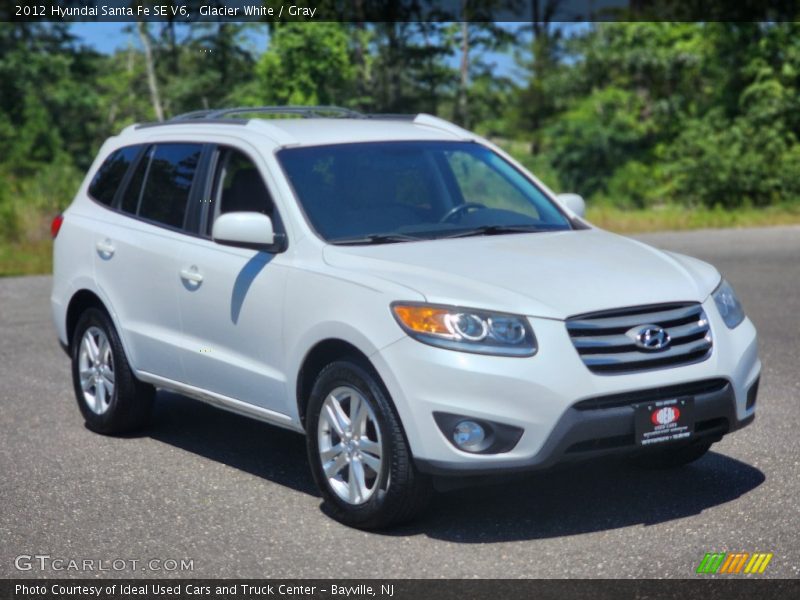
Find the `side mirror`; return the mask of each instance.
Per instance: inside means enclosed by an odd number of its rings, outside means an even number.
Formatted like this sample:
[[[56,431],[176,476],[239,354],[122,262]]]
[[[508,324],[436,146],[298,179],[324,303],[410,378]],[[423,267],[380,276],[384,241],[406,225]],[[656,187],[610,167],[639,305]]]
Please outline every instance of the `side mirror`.
[[[212,228],[212,239],[219,244],[276,253],[284,251],[286,244],[285,235],[274,232],[272,220],[266,215],[255,212],[231,212],[220,215],[215,221]]]
[[[579,217],[584,218],[586,209],[584,200],[580,195],[573,193],[562,193],[557,195],[557,199]]]

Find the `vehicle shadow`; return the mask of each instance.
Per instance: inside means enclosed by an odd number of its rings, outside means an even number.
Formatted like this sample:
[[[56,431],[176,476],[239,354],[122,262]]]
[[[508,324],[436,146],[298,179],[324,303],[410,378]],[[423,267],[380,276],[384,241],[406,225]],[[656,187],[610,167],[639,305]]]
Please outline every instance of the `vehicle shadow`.
[[[156,440],[221,463],[289,488],[314,496],[319,496],[308,467],[304,437],[300,434],[225,411],[175,393],[159,390],[157,394],[150,426],[142,433]]]
[[[694,515],[734,500],[761,485],[766,476],[758,469],[740,461],[712,451],[692,465],[672,470],[645,470],[618,459],[608,459],[571,465],[562,469],[528,475],[513,482],[440,494],[436,497],[430,510],[417,522],[387,533],[396,536],[423,534],[432,538],[461,543],[484,543],[553,538],[609,530],[636,525],[649,526]]]
[[[682,469],[666,470],[643,470],[620,460],[609,459],[575,464],[555,470],[515,477],[506,482],[436,494],[429,509],[414,523],[377,534],[400,537],[418,535],[459,543],[486,543],[560,537],[615,529],[635,525],[652,525],[691,516],[734,500],[758,487],[765,481],[765,475],[758,469],[740,461],[712,451],[701,460]],[[159,390],[151,424],[144,434],[156,440],[196,454],[314,497],[319,497],[308,467],[304,439],[301,435],[218,409],[177,394]]]

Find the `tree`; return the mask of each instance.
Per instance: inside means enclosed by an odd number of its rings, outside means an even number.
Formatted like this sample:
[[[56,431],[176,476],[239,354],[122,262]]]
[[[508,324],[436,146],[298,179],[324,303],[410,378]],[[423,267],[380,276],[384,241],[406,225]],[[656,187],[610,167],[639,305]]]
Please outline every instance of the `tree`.
[[[526,87],[521,90],[519,100],[511,117],[516,122],[516,126],[529,133],[532,137],[531,150],[534,154],[539,151],[540,142],[538,132],[546,120],[554,111],[554,100],[547,87],[547,80],[558,66],[561,35],[559,27],[555,25],[555,18],[564,0],[529,0],[530,8],[531,26],[530,59],[520,61],[521,65],[529,74]]]
[[[497,125],[507,104],[507,93],[513,85],[509,78],[498,76],[494,65],[487,61],[486,54],[490,52],[497,53],[507,50],[517,39],[516,30],[490,22],[478,22],[474,23],[465,21],[447,28],[447,40],[449,47],[458,47],[458,80],[453,112],[453,119],[464,127],[470,128],[483,121],[490,121]],[[469,17],[470,1],[462,0],[465,13]],[[482,8],[487,9],[501,3],[485,3]]]
[[[3,149],[2,163],[11,166],[17,173],[28,174],[39,163],[47,163],[59,160],[72,161],[74,156],[82,165],[89,163],[82,155],[90,151],[97,131],[97,124],[86,122],[85,115],[94,113],[98,96],[90,83],[97,74],[101,59],[97,54],[78,45],[66,26],[59,24],[0,23],[0,145]]]
[[[734,207],[746,205],[764,206],[795,201],[800,195],[800,186],[794,173],[800,172],[800,148],[798,140],[800,121],[800,47],[797,23],[683,23],[607,23],[582,32],[563,46],[571,61],[558,64],[542,82],[552,99],[551,112],[535,130],[539,153],[558,173],[561,185],[589,196],[604,197],[622,206],[643,206],[656,203]]]
[[[239,96],[249,104],[325,104],[352,105],[356,72],[352,58],[346,26],[339,23],[321,22],[317,23],[284,23],[275,27],[268,50],[264,53],[255,66],[255,85],[245,86]]]
[[[247,34],[261,25],[221,22],[195,25],[191,30],[191,36],[187,35],[180,47],[179,56],[180,71],[177,75],[164,71],[161,77],[167,82],[165,93],[170,113],[174,114],[201,109],[237,105],[243,103],[237,95],[240,87],[252,82],[255,60],[247,46],[248,40]]]
[[[137,24],[137,29],[144,52],[148,86],[153,107],[154,112],[158,121],[164,121],[164,112],[161,100],[158,82],[156,76],[154,60],[150,38],[146,23],[140,20]]]

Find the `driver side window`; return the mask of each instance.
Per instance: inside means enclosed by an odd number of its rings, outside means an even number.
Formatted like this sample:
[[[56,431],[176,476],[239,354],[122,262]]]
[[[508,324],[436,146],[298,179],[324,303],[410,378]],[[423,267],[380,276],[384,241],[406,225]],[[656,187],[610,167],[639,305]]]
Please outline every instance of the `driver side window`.
[[[266,185],[258,169],[252,160],[242,152],[234,148],[220,147],[214,179],[213,190],[211,196],[211,214],[213,218],[209,219],[208,232],[210,234],[213,222],[219,215],[231,212],[257,212],[267,215],[275,222],[275,213],[273,201]]]
[[[487,163],[470,153],[458,151],[454,151],[446,153],[448,163],[465,203],[478,203],[490,209],[510,211],[540,219],[540,216],[526,195],[507,178],[502,176],[497,170],[500,165],[496,166]]]

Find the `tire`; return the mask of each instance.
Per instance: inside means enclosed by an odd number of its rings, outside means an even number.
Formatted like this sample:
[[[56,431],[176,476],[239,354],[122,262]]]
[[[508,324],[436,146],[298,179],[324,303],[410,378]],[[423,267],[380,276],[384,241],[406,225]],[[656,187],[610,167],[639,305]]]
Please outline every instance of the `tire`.
[[[429,478],[417,472],[399,419],[377,376],[354,360],[340,360],[325,367],[318,376],[310,394],[306,423],[308,455],[314,479],[322,495],[326,510],[333,518],[346,525],[365,530],[385,528],[412,520],[427,504],[432,490]],[[350,417],[361,416],[354,425]]]
[[[155,391],[153,387],[137,380],[131,370],[115,327],[107,314],[96,308],[89,308],[80,317],[75,327],[71,349],[73,385],[79,408],[89,429],[101,434],[123,434],[139,429],[148,421],[151,410]]]
[[[632,462],[639,467],[650,469],[668,469],[682,467],[700,459],[708,452],[711,446],[711,442],[695,442],[687,445],[669,448],[661,448],[648,451],[633,458]]]

